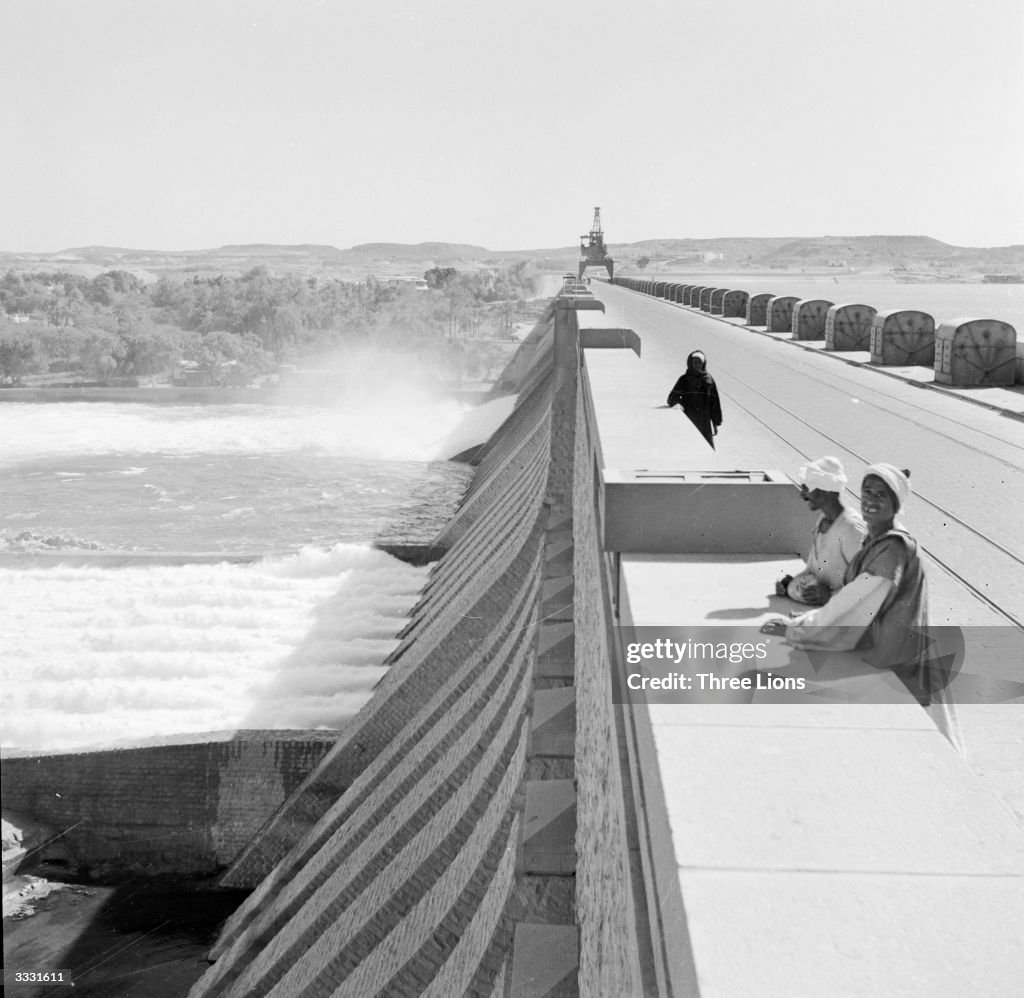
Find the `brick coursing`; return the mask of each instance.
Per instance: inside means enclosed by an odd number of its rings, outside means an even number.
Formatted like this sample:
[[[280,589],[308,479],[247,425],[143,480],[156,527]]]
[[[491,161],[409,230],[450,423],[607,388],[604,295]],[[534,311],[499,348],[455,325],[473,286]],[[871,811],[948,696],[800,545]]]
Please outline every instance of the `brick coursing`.
[[[319,732],[253,732],[236,739],[114,750],[4,759],[4,809],[26,814],[64,834],[59,841],[82,871],[98,876],[169,873],[188,874],[211,873],[228,865],[293,788],[332,747],[336,734]]]

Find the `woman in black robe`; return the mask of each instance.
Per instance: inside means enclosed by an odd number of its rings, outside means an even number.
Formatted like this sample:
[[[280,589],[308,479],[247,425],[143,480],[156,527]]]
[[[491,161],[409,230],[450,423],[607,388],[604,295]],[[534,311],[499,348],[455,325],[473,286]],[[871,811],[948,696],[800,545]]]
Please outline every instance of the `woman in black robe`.
[[[681,405],[684,412],[714,449],[714,438],[722,421],[721,407],[717,388],[713,378],[706,370],[706,357],[700,350],[691,352],[687,360],[687,370],[677,381],[668,397],[668,406]]]

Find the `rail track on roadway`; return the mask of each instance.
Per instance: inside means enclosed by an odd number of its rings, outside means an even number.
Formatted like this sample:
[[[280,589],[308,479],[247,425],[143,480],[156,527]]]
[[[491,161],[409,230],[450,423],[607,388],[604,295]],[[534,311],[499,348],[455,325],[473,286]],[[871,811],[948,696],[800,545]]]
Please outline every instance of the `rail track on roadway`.
[[[914,496],[915,500],[924,503],[969,531],[984,543],[1000,552],[1024,569],[1024,558],[1007,548],[980,529],[967,522],[937,501],[916,490]],[[920,546],[930,559],[970,591],[980,600],[1015,626],[1024,630],[1024,623],[990,598],[961,573],[947,563],[925,544]],[[871,459],[866,455],[859,453],[835,437],[826,433],[749,383],[741,381],[747,389],[759,395],[794,419],[798,419],[832,442],[845,455],[849,455],[866,464],[871,464]],[[739,405],[770,432],[780,435],[767,421],[761,419],[734,398],[732,402]],[[813,454],[795,447],[808,462],[815,459]],[[1018,470],[1024,470],[1020,467],[1007,463],[1008,467]],[[948,437],[951,441],[959,443],[954,437]],[[792,442],[783,438],[792,447]],[[849,494],[857,495],[848,489]],[[1024,446],[1021,450],[1024,455]]]
[[[609,303],[636,317],[637,333],[683,368],[688,350],[702,347],[709,355],[709,366],[729,407],[737,407],[780,443],[779,453],[791,452],[805,462],[832,451],[850,468],[884,458],[912,468],[914,532],[928,560],[1009,625],[1024,631],[1024,478],[1024,426],[945,393],[922,392],[919,387],[860,365],[835,362],[842,359],[803,350],[751,329],[623,289],[610,288]]]

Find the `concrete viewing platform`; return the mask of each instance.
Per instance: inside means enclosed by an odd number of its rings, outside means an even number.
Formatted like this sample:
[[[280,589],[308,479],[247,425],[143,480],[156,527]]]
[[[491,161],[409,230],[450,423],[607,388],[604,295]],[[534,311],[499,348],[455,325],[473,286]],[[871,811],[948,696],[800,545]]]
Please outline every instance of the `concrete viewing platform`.
[[[1009,994],[1019,976],[1024,918],[1024,832],[958,756],[895,678],[849,661],[829,676],[809,675],[817,690],[849,695],[853,686],[873,702],[828,703],[828,695],[755,693],[753,702],[724,703],[722,694],[704,694],[712,703],[631,703],[641,769],[661,790],[647,795],[650,836],[663,836],[653,890],[679,904],[674,928],[689,937],[701,996],[884,994],[917,995]],[[646,556],[622,558],[623,623],[633,624],[638,635],[672,632],[700,638],[725,630],[738,640],[756,640],[757,626],[789,602],[769,595],[773,579],[797,566],[792,560],[719,556]],[[761,638],[771,646],[760,673],[793,676],[792,651],[778,638]]]
[[[939,996],[1018,994],[1024,977],[1024,719],[1019,702],[961,707],[968,756],[959,754],[893,674],[868,667],[853,653],[832,654],[825,665],[758,630],[768,618],[786,614],[797,605],[774,594],[774,580],[800,569],[813,523],[790,482],[791,508],[765,489],[809,459],[839,448],[788,413],[765,415],[764,385],[722,353],[719,382],[726,422],[713,450],[665,396],[691,348],[715,343],[713,326],[731,320],[703,315],[689,327],[639,328],[640,352],[583,350],[584,391],[591,409],[604,490],[602,512],[619,651],[617,683],[634,781],[647,906],[662,933],[650,957],[660,993],[703,997],[864,995]],[[1007,625],[1001,597],[1012,580],[999,578],[984,599],[943,562],[929,566],[933,610],[942,622],[993,628]],[[763,657],[710,667],[639,657],[639,646],[658,638],[762,646]],[[627,483],[676,483],[678,499],[631,500],[632,520],[618,512],[613,490]],[[600,288],[608,312],[579,314],[582,344],[588,327],[641,325],[620,307],[626,291]],[[735,489],[732,499],[709,498],[698,514],[713,522],[713,546],[680,510],[696,511],[686,487]],[[942,391],[1015,412],[1019,391],[993,388]],[[630,692],[637,676],[688,675],[688,690]],[[701,672],[748,678],[751,687],[702,693],[693,683]],[[939,548],[942,528],[925,519],[916,537]],[[967,405],[964,423],[988,429],[992,415]],[[784,692],[757,686],[769,676],[794,680]],[[755,550],[751,546],[751,525],[773,535]],[[886,440],[861,460],[887,460]],[[1020,662],[992,663],[1020,680]],[[851,461],[847,467],[853,489],[859,481]]]

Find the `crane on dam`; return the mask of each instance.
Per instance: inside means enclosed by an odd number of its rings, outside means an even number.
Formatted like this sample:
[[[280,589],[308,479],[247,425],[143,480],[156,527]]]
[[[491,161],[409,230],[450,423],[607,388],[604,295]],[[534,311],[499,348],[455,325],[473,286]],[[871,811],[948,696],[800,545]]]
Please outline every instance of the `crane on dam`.
[[[589,266],[604,266],[608,272],[609,278],[613,278],[614,261],[608,253],[605,245],[600,216],[600,207],[595,207],[593,219],[589,233],[581,235],[581,255],[578,276],[582,281],[585,269]]]

